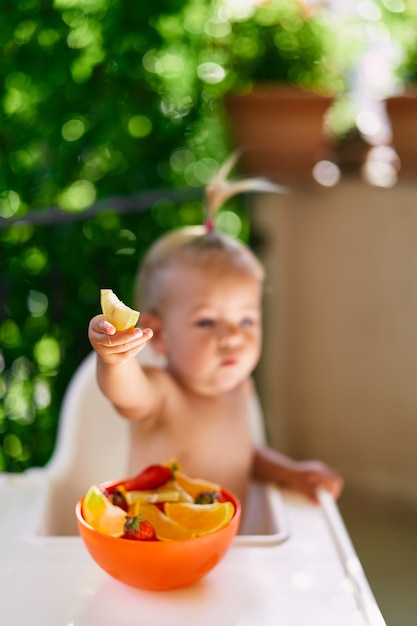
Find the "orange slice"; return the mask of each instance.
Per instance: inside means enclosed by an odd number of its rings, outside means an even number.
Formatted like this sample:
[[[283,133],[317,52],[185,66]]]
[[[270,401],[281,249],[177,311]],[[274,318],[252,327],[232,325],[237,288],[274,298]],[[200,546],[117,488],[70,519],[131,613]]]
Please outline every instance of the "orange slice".
[[[207,534],[218,530],[228,524],[232,518],[235,510],[232,502],[228,501],[223,503],[216,503],[204,505],[200,505],[191,503],[165,503],[165,513],[167,517],[191,531],[198,536]]]
[[[118,537],[124,535],[124,525],[126,517],[126,512],[118,506],[113,505],[97,486],[94,485],[89,488],[82,501],[82,513],[83,517],[88,524],[98,531],[106,534]]]
[[[194,499],[198,496],[201,492],[208,491],[220,492],[221,486],[218,484],[203,480],[199,479],[194,479],[189,477],[181,471],[175,471],[174,476],[175,480],[182,489]]]
[[[140,313],[130,308],[121,301],[111,289],[100,289],[100,300],[102,311],[105,316],[113,325],[118,330],[126,330],[135,326],[139,318]]]
[[[138,501],[135,506],[135,515],[139,515],[144,519],[150,522],[154,528],[158,539],[164,541],[188,539],[194,536],[192,530],[185,528],[174,520],[168,517],[153,504]]]

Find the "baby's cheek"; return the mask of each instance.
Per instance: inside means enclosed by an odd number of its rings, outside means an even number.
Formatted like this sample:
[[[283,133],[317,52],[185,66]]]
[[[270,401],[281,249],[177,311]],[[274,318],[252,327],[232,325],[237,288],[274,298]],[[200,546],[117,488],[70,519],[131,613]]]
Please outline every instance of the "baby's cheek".
[[[185,349],[180,350],[175,356],[175,360],[176,368],[189,375],[197,374],[204,366],[206,360],[200,348],[195,344],[189,346]]]

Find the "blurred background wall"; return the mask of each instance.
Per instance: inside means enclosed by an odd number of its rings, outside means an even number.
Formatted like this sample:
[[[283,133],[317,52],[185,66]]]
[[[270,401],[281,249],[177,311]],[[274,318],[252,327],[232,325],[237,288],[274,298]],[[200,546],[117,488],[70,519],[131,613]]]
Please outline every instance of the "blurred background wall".
[[[272,444],[299,457],[324,458],[345,475],[349,490],[390,499],[394,503],[405,503],[417,509],[417,387],[417,215],[415,211],[415,185],[407,181],[389,189],[375,188],[353,178],[330,189],[317,186],[290,189],[288,195],[258,198],[252,210],[253,226],[261,241],[260,252],[268,270],[268,283],[265,295],[265,346],[258,377]]]
[[[338,505],[388,626],[414,626],[417,612],[415,593],[417,578],[415,559],[417,552],[417,386],[417,216],[415,210],[416,183],[408,179],[389,189],[372,187],[353,177],[330,189],[317,186],[292,186],[286,196],[264,196],[252,204],[251,217],[259,251],[268,271],[268,283],[265,294],[265,333],[264,350],[257,377],[272,445],[298,458],[320,458],[337,468],[345,476],[346,486]]]

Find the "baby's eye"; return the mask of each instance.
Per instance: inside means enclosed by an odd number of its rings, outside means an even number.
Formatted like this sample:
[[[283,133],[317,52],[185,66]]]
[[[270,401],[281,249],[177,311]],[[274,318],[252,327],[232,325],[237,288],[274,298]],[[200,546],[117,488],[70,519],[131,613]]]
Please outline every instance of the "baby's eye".
[[[198,327],[205,328],[209,328],[215,325],[213,320],[208,318],[203,318],[205,319],[198,320],[196,324]]]
[[[249,327],[253,326],[255,322],[254,319],[248,317],[241,319],[241,326],[248,327]]]

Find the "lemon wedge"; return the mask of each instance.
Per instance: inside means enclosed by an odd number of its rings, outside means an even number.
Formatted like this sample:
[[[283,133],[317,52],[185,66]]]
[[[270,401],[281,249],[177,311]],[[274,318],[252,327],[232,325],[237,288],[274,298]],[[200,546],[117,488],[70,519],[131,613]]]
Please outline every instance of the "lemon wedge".
[[[118,537],[122,536],[124,532],[124,525],[126,517],[126,512],[119,507],[112,504],[102,492],[97,485],[92,485],[84,496],[82,503],[82,514],[86,522],[95,529],[102,533]]]
[[[102,312],[111,324],[118,330],[126,330],[135,326],[139,318],[140,313],[124,304],[111,289],[100,289],[100,300]]]

